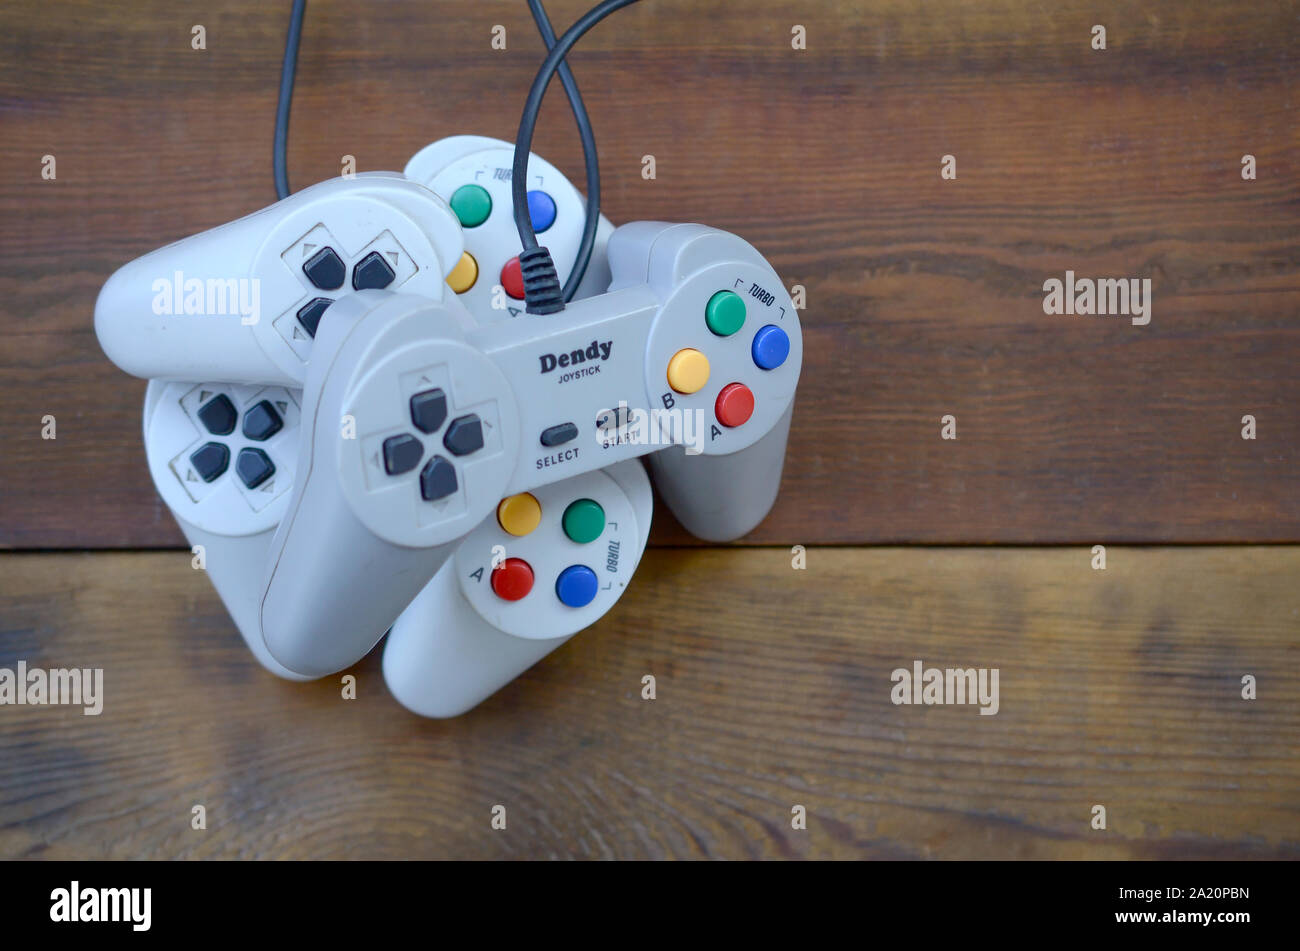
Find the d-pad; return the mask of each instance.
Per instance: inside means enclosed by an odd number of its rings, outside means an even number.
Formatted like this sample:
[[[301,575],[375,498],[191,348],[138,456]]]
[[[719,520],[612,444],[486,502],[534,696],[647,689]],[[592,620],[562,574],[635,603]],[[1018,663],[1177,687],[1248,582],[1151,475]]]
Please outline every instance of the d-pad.
[[[214,489],[231,469],[243,495],[256,512],[289,487],[288,478],[275,479],[282,467],[291,464],[296,447],[275,438],[288,427],[296,426],[299,411],[296,402],[286,389],[204,383],[189,391],[181,400],[181,408],[189,417],[198,438],[181,455],[172,460],[171,466],[187,493],[196,503]]]
[[[409,480],[423,503],[440,503],[449,500],[462,490],[465,478],[461,463],[476,459],[487,446],[496,421],[495,412],[491,405],[480,402],[458,408],[444,371],[432,368],[405,376],[402,390],[405,398],[400,417],[390,417],[390,425],[363,440],[368,484],[372,490],[382,490],[398,479]]]
[[[448,398],[442,387],[432,387],[415,393],[408,402],[410,422],[421,433],[436,435],[448,417]],[[402,475],[416,468],[425,457],[425,447],[422,440],[409,432],[385,438],[382,445],[384,470],[389,476]],[[434,453],[424,466],[419,477],[421,497],[426,501],[438,501],[455,493],[459,486],[455,465],[443,455]],[[442,435],[442,447],[456,457],[470,455],[484,446],[482,422],[476,414],[470,413],[455,418]]]
[[[312,255],[302,266],[302,270],[314,288],[324,291],[336,291],[344,286],[347,269],[342,257],[331,247],[325,246]],[[351,285],[354,290],[375,289],[385,289],[397,278],[394,268],[376,251],[372,251],[353,266]],[[329,305],[333,303],[334,298],[314,297],[297,312],[298,321],[310,337],[314,338],[321,318]]]
[[[297,277],[305,296],[298,298],[289,311],[273,320],[280,333],[301,358],[306,359],[323,317],[334,301],[351,291],[396,288],[418,273],[419,267],[389,230],[382,230],[361,247],[350,243],[346,247],[324,223],[319,223],[279,256]]]

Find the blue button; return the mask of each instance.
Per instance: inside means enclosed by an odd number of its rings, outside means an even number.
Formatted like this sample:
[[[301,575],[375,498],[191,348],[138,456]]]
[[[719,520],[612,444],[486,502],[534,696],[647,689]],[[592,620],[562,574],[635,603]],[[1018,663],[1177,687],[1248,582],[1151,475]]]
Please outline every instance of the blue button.
[[[789,356],[790,342],[788,335],[779,327],[769,324],[761,328],[754,336],[751,350],[754,363],[764,370],[774,369],[782,365]]]
[[[527,193],[527,200],[531,221],[535,232],[540,234],[546,231],[554,224],[557,214],[556,204],[553,198],[546,192],[539,190],[532,190]]]
[[[577,608],[584,607],[595,598],[598,588],[598,581],[595,572],[585,565],[572,565],[561,572],[556,583],[556,592],[561,602],[570,607]]]

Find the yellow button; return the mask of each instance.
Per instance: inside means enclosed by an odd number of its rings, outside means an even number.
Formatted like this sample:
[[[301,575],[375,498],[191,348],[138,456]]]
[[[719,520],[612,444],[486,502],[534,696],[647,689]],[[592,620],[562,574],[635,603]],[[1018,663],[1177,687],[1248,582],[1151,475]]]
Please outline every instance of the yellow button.
[[[450,287],[458,294],[468,291],[476,282],[478,275],[478,266],[476,261],[468,252],[464,252],[460,260],[448,276],[446,280]]]
[[[692,394],[704,387],[708,381],[710,371],[708,359],[702,352],[692,348],[679,350],[669,361],[667,373],[668,382],[674,391],[684,394]]]
[[[504,499],[498,504],[497,515],[499,523],[504,530],[517,537],[526,536],[538,527],[541,517],[541,506],[535,497],[528,493],[521,493]]]

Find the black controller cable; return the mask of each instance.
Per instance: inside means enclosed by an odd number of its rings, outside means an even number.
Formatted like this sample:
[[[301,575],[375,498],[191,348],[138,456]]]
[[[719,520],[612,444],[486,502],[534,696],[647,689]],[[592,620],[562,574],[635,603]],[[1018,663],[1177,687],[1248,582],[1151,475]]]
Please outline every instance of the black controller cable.
[[[290,195],[287,169],[287,143],[290,112],[296,70],[298,50],[300,45],[306,0],[294,0],[286,39],[276,116],[273,150],[273,170],[277,199],[282,200]]]
[[[589,266],[599,223],[600,207],[600,179],[599,158],[589,117],[578,86],[566,61],[562,60],[558,71],[574,117],[582,143],[587,184],[586,215],[579,250],[570,276],[564,287],[563,301],[567,303],[573,299]],[[531,12],[548,51],[554,47],[557,38],[541,0],[528,0]]]
[[[539,246],[527,204],[527,161],[541,104],[550,81],[562,65],[569,51],[583,35],[611,13],[639,0],[604,0],[574,23],[550,49],[532,85],[524,108],[516,141],[512,174],[512,197],[515,220],[523,249],[519,257],[524,286],[527,312],[533,314],[552,314],[562,311],[567,300],[566,291],[561,289],[556,268],[547,248]],[[588,195],[588,225],[593,214],[599,215],[597,196]],[[588,170],[590,176],[591,164],[589,159]]]
[[[563,301],[572,301],[588,268],[599,223],[600,179],[598,154],[589,117],[578,87],[566,62],[561,60],[559,74],[572,110],[582,143],[587,181],[587,207],[583,233],[574,266],[564,290]],[[282,66],[273,148],[273,170],[277,198],[282,200],[290,194],[287,170],[287,138],[297,61],[307,0],[293,0]],[[531,12],[548,50],[556,44],[555,33],[541,0],[528,0]]]

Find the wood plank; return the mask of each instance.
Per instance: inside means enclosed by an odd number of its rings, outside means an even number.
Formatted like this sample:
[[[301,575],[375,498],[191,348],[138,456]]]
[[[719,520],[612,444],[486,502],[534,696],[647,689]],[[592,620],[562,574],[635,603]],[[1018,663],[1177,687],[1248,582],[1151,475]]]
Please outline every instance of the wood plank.
[[[781,501],[750,543],[1300,541],[1300,251],[1295,4],[1166,0],[1150,3],[931,3],[923,15],[901,0],[816,4],[796,12],[776,0],[729,5],[653,0],[601,24],[573,55],[602,147],[606,210],[614,220],[697,219],[742,233],[767,255],[787,282],[807,287],[805,367]],[[0,500],[0,548],[178,545],[180,537],[149,484],[138,436],[142,387],[104,361],[90,327],[96,290],[116,266],[147,250],[253,210],[271,200],[270,136],[284,21],[283,5],[236,0],[208,3],[202,13],[161,0],[133,3],[130,17],[103,3],[18,1],[0,7],[0,217]],[[305,31],[290,145],[291,180],[300,185],[336,174],[346,153],[364,169],[395,168],[427,141],[462,132],[511,137],[540,49],[522,3],[456,4],[431,17],[427,3],[352,4],[313,2]],[[1087,277],[1150,277],[1155,294],[1152,323],[1043,315],[1041,284],[1070,270]],[[579,146],[558,95],[547,105],[535,147],[574,176],[581,170]],[[555,21],[571,22],[588,0],[554,0]],[[792,17],[808,26],[809,49],[789,49]],[[509,49],[493,52],[487,41],[494,23],[508,26]],[[190,50],[190,24],[203,17],[209,49]],[[1089,49],[1091,24],[1108,25],[1109,49]],[[939,180],[941,155],[957,155],[958,181]],[[58,181],[39,180],[41,155],[58,157]],[[1259,180],[1240,180],[1242,154],[1257,156]],[[958,418],[957,442],[938,438],[943,414]],[[688,541],[665,517],[655,542]],[[43,415],[59,419],[58,441],[40,439]],[[1244,414],[1258,418],[1258,440],[1239,438]],[[657,156],[658,179],[641,179],[642,155]]]
[[[62,858],[351,857],[1300,858],[1299,682],[1295,665],[1300,548],[1110,548],[1106,571],[1092,571],[1088,549],[811,549],[801,572],[784,549],[652,551],[631,590],[610,615],[466,717],[437,723],[409,716],[387,696],[374,655],[356,667],[359,699],[343,701],[336,681],[298,686],[276,681],[253,664],[204,579],[181,553],[7,555],[0,576],[0,665],[103,667],[107,700],[98,718],[67,707],[0,707],[0,856]],[[1000,712],[983,717],[971,706],[895,706],[890,671],[919,659],[927,665],[999,668]],[[1258,700],[1240,699],[1242,675],[1258,677]],[[1107,831],[1088,826],[1093,804],[1107,807]],[[507,806],[507,830],[489,829],[490,809]],[[206,806],[208,830],[190,830],[190,809]],[[808,808],[807,831],[789,828],[795,804]],[[641,700],[641,677],[657,677],[657,700]]]

